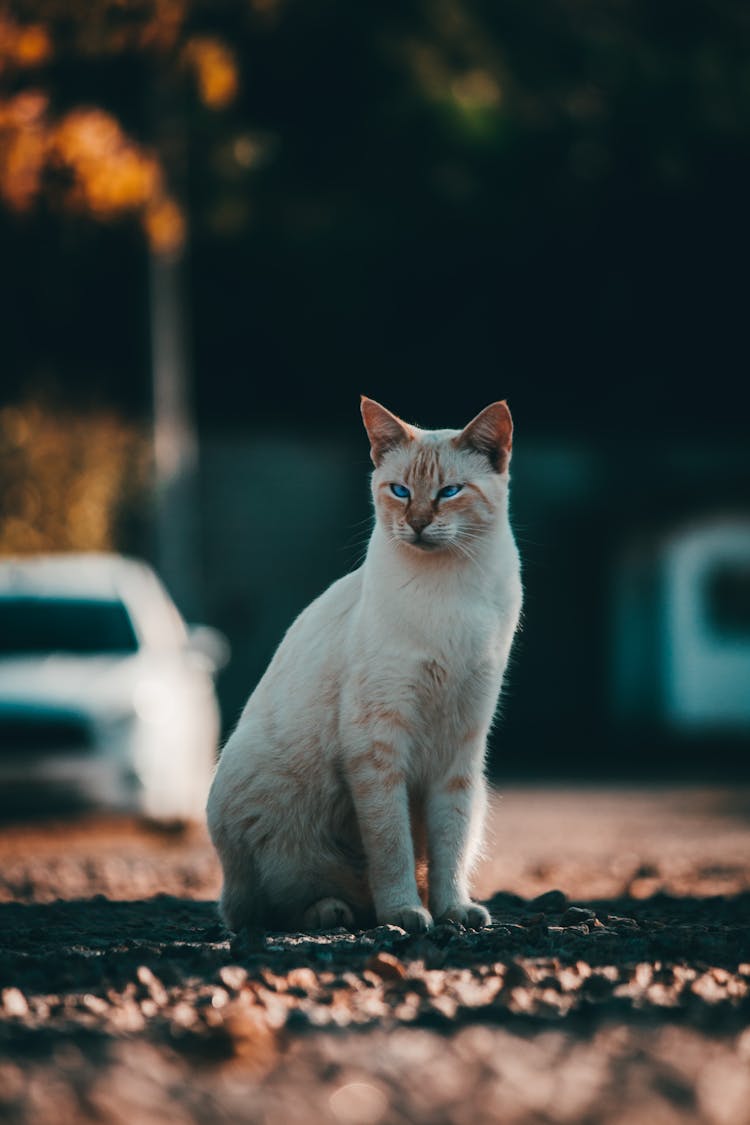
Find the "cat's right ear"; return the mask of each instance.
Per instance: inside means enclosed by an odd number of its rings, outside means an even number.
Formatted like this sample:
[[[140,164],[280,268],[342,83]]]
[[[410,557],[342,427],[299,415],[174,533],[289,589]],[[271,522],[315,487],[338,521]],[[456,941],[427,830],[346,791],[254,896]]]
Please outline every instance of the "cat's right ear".
[[[371,444],[371,458],[375,466],[379,465],[386,452],[395,447],[413,441],[415,436],[412,428],[375,401],[363,395],[361,399],[361,410],[363,421]]]

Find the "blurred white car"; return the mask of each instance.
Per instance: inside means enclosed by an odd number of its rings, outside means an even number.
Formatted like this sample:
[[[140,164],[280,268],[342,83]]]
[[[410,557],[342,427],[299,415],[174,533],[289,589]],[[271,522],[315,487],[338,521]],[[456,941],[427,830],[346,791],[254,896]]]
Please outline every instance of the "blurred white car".
[[[227,646],[221,634],[203,626],[189,631],[156,574],[143,562],[107,554],[62,554],[0,560],[0,791],[6,800],[12,792],[43,787],[74,794],[93,804],[136,810],[163,821],[201,818],[216,758],[221,721],[212,678],[227,657]]]

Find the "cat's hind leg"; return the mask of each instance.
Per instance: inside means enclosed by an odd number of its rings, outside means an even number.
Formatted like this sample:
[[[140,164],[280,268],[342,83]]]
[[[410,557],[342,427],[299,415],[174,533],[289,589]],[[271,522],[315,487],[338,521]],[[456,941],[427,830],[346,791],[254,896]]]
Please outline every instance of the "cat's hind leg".
[[[267,922],[267,900],[261,888],[256,867],[251,856],[246,855],[224,862],[224,881],[219,902],[219,912],[223,922],[229,930],[237,932],[245,928],[263,928]]]
[[[302,922],[305,929],[318,930],[327,930],[342,927],[352,928],[354,924],[354,915],[350,906],[342,900],[334,897],[328,897],[317,900],[304,911]]]
[[[263,884],[268,897],[268,908],[273,928],[292,931],[316,929],[354,928],[372,923],[372,909],[365,871],[349,866],[340,854],[328,851],[325,841],[318,840],[314,848],[307,847],[303,855],[301,848],[275,849],[272,857],[264,855],[262,869]]]

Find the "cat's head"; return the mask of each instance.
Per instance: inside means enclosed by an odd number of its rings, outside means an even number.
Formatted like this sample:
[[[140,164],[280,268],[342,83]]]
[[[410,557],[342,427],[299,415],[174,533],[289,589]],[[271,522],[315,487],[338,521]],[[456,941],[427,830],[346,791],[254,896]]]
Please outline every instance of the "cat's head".
[[[363,396],[361,406],[363,419],[370,441],[374,468],[372,486],[377,518],[390,540],[424,552],[448,551],[473,557],[478,540],[505,518],[508,476],[513,428],[510,412],[504,400],[487,405],[463,430],[425,431],[404,422],[375,401]]]

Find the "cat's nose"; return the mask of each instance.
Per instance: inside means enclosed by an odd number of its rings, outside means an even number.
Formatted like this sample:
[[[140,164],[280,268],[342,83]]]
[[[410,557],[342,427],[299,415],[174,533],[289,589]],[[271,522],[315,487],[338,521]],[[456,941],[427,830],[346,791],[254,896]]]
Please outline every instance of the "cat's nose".
[[[407,516],[407,521],[417,535],[421,535],[424,530],[432,521],[431,517],[419,513],[415,513]]]

